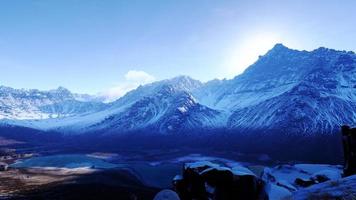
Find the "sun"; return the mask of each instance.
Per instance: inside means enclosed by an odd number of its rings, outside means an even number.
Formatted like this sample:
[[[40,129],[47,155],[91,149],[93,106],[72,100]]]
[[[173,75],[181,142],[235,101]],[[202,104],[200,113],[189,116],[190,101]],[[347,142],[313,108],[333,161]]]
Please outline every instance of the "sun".
[[[245,38],[240,39],[235,45],[232,49],[231,53],[230,53],[225,62],[225,67],[227,67],[228,78],[231,78],[237,75],[242,73],[245,69],[256,61],[260,55],[263,55],[269,51],[276,43],[280,43],[281,39],[276,34],[266,33],[251,35]]]

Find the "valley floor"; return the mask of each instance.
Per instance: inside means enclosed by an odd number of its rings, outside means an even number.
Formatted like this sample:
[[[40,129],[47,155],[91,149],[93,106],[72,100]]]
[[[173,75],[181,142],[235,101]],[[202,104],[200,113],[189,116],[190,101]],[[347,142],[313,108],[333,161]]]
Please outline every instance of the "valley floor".
[[[232,168],[242,166],[246,167],[267,183],[268,195],[274,200],[294,199],[294,195],[300,199],[309,199],[324,192],[331,197],[340,190],[347,192],[348,197],[356,197],[355,185],[356,178],[345,181],[341,179],[341,166],[336,165],[298,164],[279,164],[273,163],[265,156],[259,156],[248,159],[246,155],[237,154],[235,158],[215,155],[197,154],[182,154],[182,152],[166,152],[153,151],[149,152],[132,152],[124,156],[114,153],[95,152],[88,154],[57,154],[37,156],[30,158],[17,160],[14,164],[10,164],[9,170],[0,172],[0,199],[59,199],[63,200],[71,199],[152,199],[162,189],[172,188],[173,176],[181,174],[185,163],[204,162],[212,162],[225,167]],[[306,181],[317,175],[321,175],[330,178],[331,183],[323,183],[327,189],[316,185],[309,187],[303,187],[296,185],[295,181],[298,177]],[[249,161],[259,158],[255,163]],[[244,158],[244,162],[236,161]],[[325,199],[339,199],[335,197]]]

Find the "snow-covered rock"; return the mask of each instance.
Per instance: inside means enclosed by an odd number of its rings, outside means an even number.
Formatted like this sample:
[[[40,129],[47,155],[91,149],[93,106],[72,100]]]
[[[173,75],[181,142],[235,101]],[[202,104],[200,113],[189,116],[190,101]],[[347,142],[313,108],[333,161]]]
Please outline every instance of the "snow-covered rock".
[[[336,180],[332,180],[311,186],[307,188],[296,191],[290,199],[296,200],[315,199],[324,199],[328,200],[339,199],[343,199],[347,200],[350,199],[355,199],[356,195],[356,175],[353,175],[348,177]]]
[[[185,163],[184,165],[184,169],[189,169],[198,170],[199,174],[202,171],[206,170],[204,169],[215,168],[220,167],[220,165],[215,163],[213,163],[209,161],[197,161],[199,162]]]
[[[254,200],[261,199],[265,199],[266,195],[265,187],[265,183],[251,171],[247,168],[242,166],[237,166],[230,168],[223,164],[219,164],[208,161],[197,161],[199,162],[185,163],[183,169],[182,176],[179,176],[173,180],[173,186],[182,199],[249,199]]]
[[[311,185],[317,184],[324,181],[333,180],[335,181],[340,179],[342,173],[341,166],[330,165],[322,164],[298,164],[294,165],[281,165],[271,168],[266,167],[262,175],[263,180],[268,183],[267,189],[270,199],[282,199],[301,189],[307,186],[300,186],[296,180],[299,180],[307,182]]]

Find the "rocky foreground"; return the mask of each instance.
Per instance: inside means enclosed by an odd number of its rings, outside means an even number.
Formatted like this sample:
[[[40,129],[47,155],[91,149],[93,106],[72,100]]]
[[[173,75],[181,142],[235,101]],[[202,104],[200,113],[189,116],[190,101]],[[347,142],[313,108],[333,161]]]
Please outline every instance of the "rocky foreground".
[[[184,200],[196,199],[201,200],[234,200],[238,199],[259,200],[291,200],[330,199],[354,200],[356,196],[356,175],[346,177],[342,177],[342,167],[333,165],[309,164],[279,165],[275,167],[253,166],[244,166],[238,163],[233,163],[228,166],[222,163],[203,161],[198,161],[183,164],[182,173],[174,177],[172,181],[172,187],[159,192],[159,188],[150,187],[142,183],[140,179],[127,170],[121,169],[102,170],[87,168],[76,168],[72,169],[60,168],[38,168],[16,169],[11,168],[7,171],[0,172],[0,199],[101,199],[127,199]]]
[[[281,165],[271,168],[266,167],[262,170],[250,169],[241,165],[227,167],[215,163],[203,161],[203,162],[186,163],[183,168],[182,174],[176,176],[173,180],[173,189],[176,192],[164,190],[156,196],[155,200],[170,199],[201,199],[228,200],[239,199],[262,200],[289,200],[330,199],[354,200],[356,197],[356,175],[342,178],[342,166],[310,164]],[[255,173],[259,171],[259,174]]]

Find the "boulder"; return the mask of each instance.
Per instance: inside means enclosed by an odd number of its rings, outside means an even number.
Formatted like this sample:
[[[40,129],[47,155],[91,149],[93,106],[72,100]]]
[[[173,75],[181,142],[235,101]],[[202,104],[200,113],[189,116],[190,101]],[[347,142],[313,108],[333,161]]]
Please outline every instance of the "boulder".
[[[202,200],[209,199],[218,200],[249,199],[253,200],[256,199],[268,199],[265,190],[265,185],[264,181],[256,176],[248,169],[244,167],[236,167],[232,168],[224,167],[214,163],[208,162],[196,162],[194,163],[188,163],[184,165],[183,176],[176,176],[173,181],[174,187],[181,199],[197,199]]]

